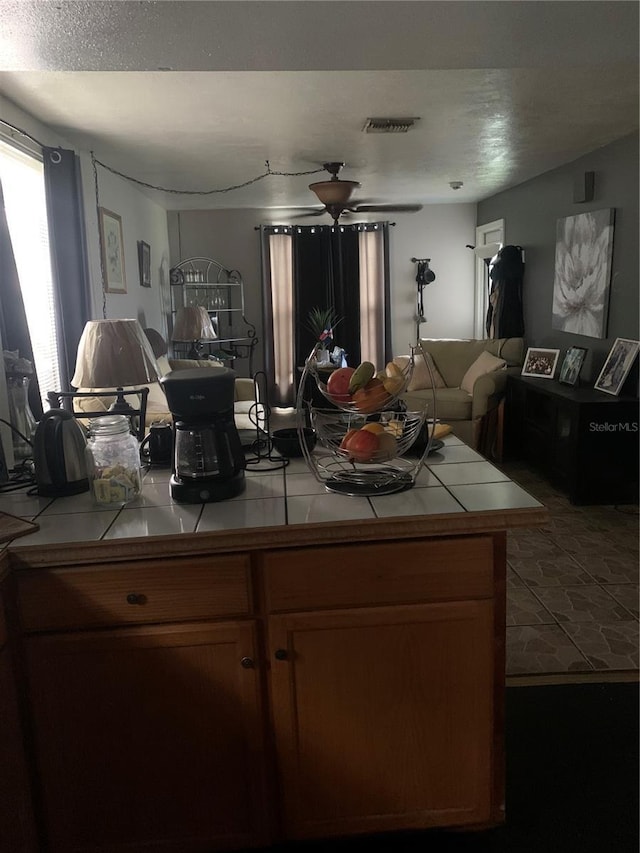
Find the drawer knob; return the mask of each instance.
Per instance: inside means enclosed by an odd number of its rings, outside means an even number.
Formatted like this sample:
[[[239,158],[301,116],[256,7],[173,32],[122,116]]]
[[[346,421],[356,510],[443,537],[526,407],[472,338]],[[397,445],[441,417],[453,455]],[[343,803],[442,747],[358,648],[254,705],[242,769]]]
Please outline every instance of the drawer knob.
[[[276,660],[287,660],[288,658],[288,651],[285,649],[277,649],[275,652],[275,656]]]
[[[255,667],[254,661],[251,657],[245,656],[240,661],[242,667],[246,669],[251,669]]]
[[[146,596],[143,594],[133,593],[129,593],[126,598],[128,604],[133,605],[143,605],[146,601]]]

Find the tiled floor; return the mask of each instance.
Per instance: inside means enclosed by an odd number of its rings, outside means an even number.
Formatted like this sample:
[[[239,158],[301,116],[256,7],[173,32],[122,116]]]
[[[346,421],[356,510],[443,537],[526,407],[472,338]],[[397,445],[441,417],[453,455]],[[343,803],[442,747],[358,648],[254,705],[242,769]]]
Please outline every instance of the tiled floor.
[[[551,514],[550,522],[543,528],[511,531],[508,535],[507,668],[507,675],[566,673],[630,672],[638,670],[639,527],[637,506],[572,506],[563,494],[553,489],[548,482],[524,465],[511,463],[498,466],[548,508]]]

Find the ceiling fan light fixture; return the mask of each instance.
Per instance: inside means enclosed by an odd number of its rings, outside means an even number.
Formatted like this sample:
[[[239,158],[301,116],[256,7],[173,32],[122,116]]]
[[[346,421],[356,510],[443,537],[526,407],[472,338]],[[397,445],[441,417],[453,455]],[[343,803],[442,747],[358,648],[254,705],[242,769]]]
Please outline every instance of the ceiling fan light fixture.
[[[332,180],[313,183],[309,185],[309,189],[314,192],[322,204],[326,206],[333,205],[347,205],[354,191],[361,185],[355,181],[345,181],[337,179]]]

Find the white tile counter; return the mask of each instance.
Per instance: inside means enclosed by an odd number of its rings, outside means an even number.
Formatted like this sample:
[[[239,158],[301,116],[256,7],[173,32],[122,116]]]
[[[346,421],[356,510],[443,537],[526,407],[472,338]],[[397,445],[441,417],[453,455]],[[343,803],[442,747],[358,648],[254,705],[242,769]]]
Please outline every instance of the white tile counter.
[[[54,499],[26,495],[26,491],[0,495],[0,510],[37,522],[41,526],[38,531],[10,542],[11,550],[68,542],[76,543],[257,528],[340,522],[348,520],[368,520],[512,510],[543,507],[540,503],[493,465],[454,436],[446,436],[443,449],[430,454],[413,487],[397,494],[369,497],[351,497],[328,492],[310,471],[304,459],[293,459],[285,469],[267,470],[268,463],[261,463],[259,471],[250,465],[246,472],[246,489],[242,494],[224,501],[202,504],[178,504],[169,496],[169,467],[148,469],[144,475],[142,497],[120,509],[95,506],[89,493]]]

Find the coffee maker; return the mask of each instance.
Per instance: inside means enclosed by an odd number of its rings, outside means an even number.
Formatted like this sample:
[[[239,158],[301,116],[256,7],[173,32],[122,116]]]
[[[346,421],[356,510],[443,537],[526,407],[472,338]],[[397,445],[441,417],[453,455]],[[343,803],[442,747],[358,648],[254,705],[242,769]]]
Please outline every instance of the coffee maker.
[[[238,495],[245,490],[245,457],[234,420],[234,397],[235,371],[225,368],[210,368],[206,367],[173,371],[160,379],[173,417],[173,461],[170,488],[171,497],[179,502],[194,503],[218,501]]]

